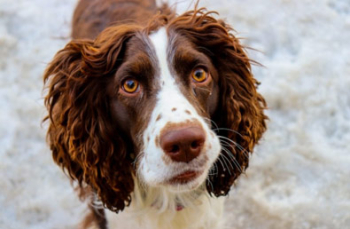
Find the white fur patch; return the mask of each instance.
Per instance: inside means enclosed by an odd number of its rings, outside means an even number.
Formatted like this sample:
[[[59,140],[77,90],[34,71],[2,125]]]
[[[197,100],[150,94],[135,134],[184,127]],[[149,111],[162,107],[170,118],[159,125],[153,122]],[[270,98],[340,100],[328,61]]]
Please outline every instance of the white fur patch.
[[[203,192],[196,197],[196,193],[191,192],[186,194],[175,194],[164,189],[160,188],[152,188],[147,191],[147,195],[151,198],[144,198],[144,193],[143,189],[138,182],[136,182],[130,207],[125,209],[122,214],[117,214],[107,211],[108,224],[109,228],[119,228],[120,222],[124,222],[123,229],[135,229],[133,228],[147,229],[222,229],[225,221],[222,219],[223,211],[223,205],[224,197],[218,198],[209,197],[208,192]],[[176,201],[171,201],[179,198],[181,198],[181,202],[185,207],[180,211],[176,211]],[[154,197],[160,202],[153,202],[153,198],[150,197]]]
[[[161,87],[157,95],[157,101],[148,126],[145,130],[143,136],[144,145],[143,154],[138,169],[138,174],[144,184],[151,187],[162,187],[167,189],[176,193],[194,190],[204,184],[211,166],[217,158],[221,150],[219,140],[215,134],[210,134],[212,131],[201,116],[199,116],[196,110],[181,92],[176,82],[174,77],[171,73],[168,63],[168,37],[165,28],[161,28],[160,30],[150,36],[151,43],[153,44],[159,64],[160,74],[158,83]],[[160,135],[161,130],[169,123],[181,123],[194,120],[201,124],[206,136],[206,140],[204,144],[202,153],[196,158],[189,163],[179,162],[171,162],[166,164],[163,158],[167,156],[156,142]],[[201,173],[199,177],[185,184],[179,184],[175,187],[165,183],[170,179],[188,170],[194,170]]]

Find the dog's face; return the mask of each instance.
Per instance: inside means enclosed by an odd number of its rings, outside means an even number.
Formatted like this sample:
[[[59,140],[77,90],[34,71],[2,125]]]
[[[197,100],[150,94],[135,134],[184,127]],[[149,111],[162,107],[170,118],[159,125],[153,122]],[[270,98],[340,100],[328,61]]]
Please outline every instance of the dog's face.
[[[58,53],[47,69],[44,77],[45,81],[50,80],[49,91],[45,101],[49,112],[50,126],[48,132],[48,137],[55,161],[67,170],[72,179],[78,180],[81,187],[89,186],[96,192],[106,206],[114,211],[122,210],[131,200],[131,194],[134,189],[134,176],[145,186],[165,188],[173,192],[187,192],[202,186],[216,196],[226,195],[234,181],[248,165],[248,156],[266,128],[264,115],[265,101],[256,90],[257,82],[251,74],[249,60],[238,40],[229,33],[230,29],[226,24],[213,18],[200,9],[174,18],[159,16],[146,29],[135,26],[112,26],[103,31],[95,41],[74,40]]]
[[[153,187],[166,187],[176,192],[192,190],[204,183],[213,164],[216,160],[221,150],[219,138],[211,128],[211,117],[216,109],[218,101],[218,78],[217,71],[207,56],[192,47],[196,46],[187,39],[174,31],[167,31],[164,27],[148,36],[136,35],[127,44],[125,58],[115,75],[115,84],[112,90],[119,90],[113,97],[112,103],[115,119],[119,126],[124,126],[124,130],[133,140],[137,159],[135,163],[138,177],[145,185]]]

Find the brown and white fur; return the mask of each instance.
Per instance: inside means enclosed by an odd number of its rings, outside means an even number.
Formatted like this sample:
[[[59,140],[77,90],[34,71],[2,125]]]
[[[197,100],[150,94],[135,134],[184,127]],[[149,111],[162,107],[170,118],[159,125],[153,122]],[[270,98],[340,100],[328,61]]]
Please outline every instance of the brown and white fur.
[[[47,136],[55,160],[79,185],[81,196],[92,198],[91,212],[81,227],[109,228],[103,206],[113,212],[131,215],[136,228],[165,229],[209,229],[222,228],[223,197],[228,193],[233,182],[248,166],[249,154],[266,129],[264,110],[266,105],[264,99],[256,90],[258,83],[253,77],[250,70],[250,61],[237,38],[230,33],[231,29],[226,23],[213,17],[214,12],[208,12],[201,7],[178,16],[166,5],[157,8],[154,0],[80,0],[74,13],[72,39],[55,57],[45,72],[44,81],[48,88],[45,104],[49,112],[47,119],[50,123]]]

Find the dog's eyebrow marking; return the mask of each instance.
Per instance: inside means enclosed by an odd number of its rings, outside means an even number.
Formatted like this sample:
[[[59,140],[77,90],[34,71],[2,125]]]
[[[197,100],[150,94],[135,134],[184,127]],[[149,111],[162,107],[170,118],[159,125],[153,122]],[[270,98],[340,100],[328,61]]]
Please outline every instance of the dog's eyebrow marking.
[[[147,137],[147,141],[149,142],[150,141],[150,137],[148,135]]]
[[[172,108],[171,112],[172,111],[173,112],[177,110],[177,108]]]
[[[189,115],[191,115],[191,112],[189,110],[185,110],[185,114],[186,113]]]
[[[159,121],[161,118],[162,117],[161,114],[159,114],[156,119],[156,121]]]

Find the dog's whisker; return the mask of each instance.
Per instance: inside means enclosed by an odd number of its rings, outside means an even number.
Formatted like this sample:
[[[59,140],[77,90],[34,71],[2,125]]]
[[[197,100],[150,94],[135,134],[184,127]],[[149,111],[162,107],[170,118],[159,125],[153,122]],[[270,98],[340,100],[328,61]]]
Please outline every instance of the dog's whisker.
[[[139,164],[141,160],[144,153],[142,152],[140,152],[136,157],[132,163],[134,171],[135,169],[136,171],[136,167],[138,163]]]
[[[207,183],[209,183],[210,186],[213,191],[214,189],[214,187],[209,177],[206,179]]]
[[[214,123],[216,122],[211,119],[206,117],[203,117],[203,119],[208,120],[210,123],[212,125],[216,128],[211,130],[216,131],[214,130],[219,128],[218,127],[216,123]]]
[[[221,140],[219,141],[224,140],[225,140],[230,142],[236,146],[239,150],[243,151],[244,155],[248,158],[249,158],[249,152],[247,151],[240,145],[236,142],[231,139],[228,138],[223,136],[219,136],[217,137]]]
[[[227,147],[231,148],[234,154],[236,154],[236,150],[234,146],[228,142],[224,141],[226,140],[220,139],[220,142],[223,147]],[[228,154],[230,155],[233,153]]]
[[[243,169],[242,168],[235,157],[233,157],[235,156],[231,154],[227,154],[227,155],[232,161],[238,169],[240,172],[241,174],[243,171]]]
[[[234,168],[231,162],[226,156],[227,155],[222,154],[220,155],[224,158],[223,159],[227,161],[230,166],[231,166],[232,170],[234,170]],[[227,149],[223,147],[223,150],[227,153],[225,154],[230,155],[229,149],[228,151]]]
[[[212,167],[210,169],[208,174],[213,176],[218,174],[218,170],[217,163],[214,163]]]
[[[208,173],[208,176],[214,176],[218,174],[217,164],[215,162],[214,164],[210,169]]]
[[[229,131],[235,133],[241,137],[243,137],[240,133],[232,129],[226,128],[216,128],[212,130],[220,130],[218,131],[223,130]]]
[[[218,159],[220,161],[222,161],[222,163],[221,163],[224,169],[228,170],[229,174],[232,175],[231,172],[231,170],[226,162],[225,157],[221,154]],[[232,169],[233,169],[232,165],[229,163],[229,166],[230,164]]]
[[[224,147],[223,146],[223,150],[227,153],[226,154],[232,161],[239,170],[241,172],[243,171],[237,160],[234,156],[229,150]],[[224,141],[224,140],[219,141],[224,145],[227,146],[231,147],[234,151],[236,150],[232,147],[233,146],[229,144],[225,142]]]
[[[221,165],[224,169],[225,167],[225,166],[221,160],[220,155],[217,159],[217,160]]]

